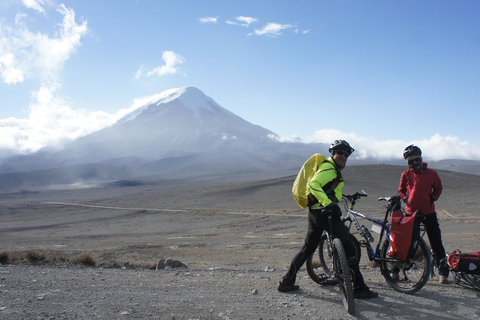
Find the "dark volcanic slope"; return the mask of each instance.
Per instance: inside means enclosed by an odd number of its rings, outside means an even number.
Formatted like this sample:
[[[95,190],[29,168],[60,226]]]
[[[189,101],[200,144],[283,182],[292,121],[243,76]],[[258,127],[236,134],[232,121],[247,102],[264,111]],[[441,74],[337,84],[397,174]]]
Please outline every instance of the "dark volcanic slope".
[[[291,187],[295,176],[290,175],[282,178],[228,182],[224,180],[202,179],[183,181],[123,181],[101,188],[66,190],[44,190],[39,192],[0,194],[0,236],[1,250],[19,251],[32,249],[69,255],[79,252],[90,252],[101,261],[118,261],[155,263],[159,257],[179,259],[194,267],[236,267],[261,268],[268,264],[284,267],[303,241],[306,226],[305,211],[297,206],[291,194]],[[445,191],[437,203],[437,207],[447,250],[476,250],[480,249],[478,225],[479,219],[477,193],[480,189],[480,182],[477,176],[443,171],[439,171]],[[370,196],[357,202],[356,210],[378,218],[384,214],[384,203],[378,202],[378,197],[395,195],[402,167],[385,165],[349,166],[343,174],[346,181],[345,194],[365,190]]]

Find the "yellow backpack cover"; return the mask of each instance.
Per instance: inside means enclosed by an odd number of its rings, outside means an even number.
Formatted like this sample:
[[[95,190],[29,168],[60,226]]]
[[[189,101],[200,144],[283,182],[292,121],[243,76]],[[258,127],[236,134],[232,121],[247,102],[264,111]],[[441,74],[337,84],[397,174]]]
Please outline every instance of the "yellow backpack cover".
[[[316,153],[309,158],[303,165],[298,174],[293,184],[292,193],[298,205],[304,210],[308,205],[308,194],[309,196],[308,184],[309,182],[317,172],[318,168],[326,159],[325,155],[318,153]]]

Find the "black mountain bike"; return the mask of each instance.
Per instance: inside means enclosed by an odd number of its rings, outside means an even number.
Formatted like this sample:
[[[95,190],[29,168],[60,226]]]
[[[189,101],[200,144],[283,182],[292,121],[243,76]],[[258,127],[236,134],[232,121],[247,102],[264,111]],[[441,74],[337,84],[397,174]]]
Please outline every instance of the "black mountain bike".
[[[328,268],[328,274],[322,273],[312,273],[312,259],[315,253],[307,259],[306,265],[308,273],[313,280],[321,285],[332,284],[332,279],[335,279],[339,286],[340,295],[345,309],[348,313],[352,314],[354,311],[354,293],[353,288],[354,276],[350,268],[344,248],[341,241],[335,234],[332,221],[332,217],[329,214],[328,219],[329,228],[322,236],[322,247],[329,251],[330,261]]]
[[[398,196],[392,197],[383,197],[378,199],[387,202],[387,207],[383,221],[365,215],[353,209],[357,200],[368,195],[367,194],[358,192],[352,195],[344,195],[346,218],[343,219],[350,231],[353,224],[361,236],[360,242],[355,236],[350,233],[350,240],[354,245],[356,249],[356,259],[360,262],[361,254],[360,246],[366,248],[369,260],[380,266],[381,272],[387,283],[396,291],[409,294],[416,292],[423,288],[426,284],[432,271],[432,265],[430,253],[427,245],[423,238],[426,230],[424,226],[421,226],[422,236],[415,245],[415,253],[413,257],[403,261],[389,255],[391,249],[390,242],[390,223],[388,219],[392,212],[397,208],[401,208],[400,198]],[[327,236],[323,235],[319,244],[318,248],[306,263],[307,272],[314,281],[321,284],[325,281],[325,275],[332,277],[334,273],[331,266],[332,251],[328,243]],[[380,234],[376,248],[374,249],[371,244],[374,240],[369,230],[358,221],[357,217],[371,221],[373,224],[372,230]]]
[[[477,269],[477,264],[471,261],[472,258],[477,260],[480,252],[476,253],[472,253],[462,252],[460,250],[456,250],[450,254],[452,254],[462,259],[466,259],[467,262],[463,261],[463,268],[455,270],[455,262],[447,260],[448,267],[453,277],[453,282],[458,285],[466,287],[470,287],[480,292],[480,275]],[[468,268],[464,267],[468,265]],[[448,260],[449,255],[447,255]],[[436,267],[433,269],[437,269]]]

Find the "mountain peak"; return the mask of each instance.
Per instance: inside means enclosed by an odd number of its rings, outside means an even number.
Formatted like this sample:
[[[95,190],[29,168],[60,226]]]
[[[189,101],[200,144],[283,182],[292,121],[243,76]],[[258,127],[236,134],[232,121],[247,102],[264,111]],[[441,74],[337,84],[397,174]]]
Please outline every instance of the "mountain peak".
[[[205,99],[205,95],[202,91],[195,87],[180,87],[182,88],[177,88],[166,90],[159,94],[156,98],[156,102],[152,102],[157,105],[163,103],[167,103],[172,101],[176,99],[180,99],[185,104],[189,104],[189,102],[193,101],[197,102],[198,98]]]
[[[163,146],[155,152],[166,152],[166,150],[179,150],[204,148],[208,145],[209,149],[228,142],[238,144],[264,140],[271,141],[268,137],[275,134],[266,129],[248,122],[221,106],[211,98],[207,96],[200,90],[194,87],[184,87],[167,90],[149,98],[147,103],[125,116],[107,130],[110,136],[114,131],[116,136],[122,136],[124,141],[137,141],[131,145],[142,143],[146,144],[153,143],[158,147]]]
[[[219,111],[231,114],[231,112],[218,105],[214,100],[207,96],[199,89],[195,87],[183,87],[179,88],[169,89],[158,94],[151,96],[147,103],[128,114],[118,121],[118,123],[124,123],[134,119],[149,108],[160,108],[168,105],[174,102],[176,107],[180,106],[184,109],[193,114],[197,118],[199,118],[200,113],[205,111],[212,112],[217,112]]]

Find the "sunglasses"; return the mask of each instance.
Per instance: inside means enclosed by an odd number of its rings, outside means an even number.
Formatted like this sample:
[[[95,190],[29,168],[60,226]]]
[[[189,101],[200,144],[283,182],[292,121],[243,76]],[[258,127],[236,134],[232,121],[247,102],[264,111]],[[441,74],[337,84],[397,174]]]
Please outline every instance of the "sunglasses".
[[[351,153],[345,152],[347,151],[338,150],[334,152],[336,152],[336,154],[342,155],[340,156],[344,156],[348,158],[349,157]]]
[[[422,158],[417,158],[415,159],[410,160],[409,159],[408,164],[418,163],[422,162]]]

